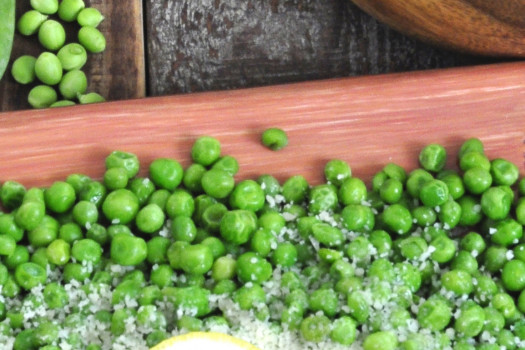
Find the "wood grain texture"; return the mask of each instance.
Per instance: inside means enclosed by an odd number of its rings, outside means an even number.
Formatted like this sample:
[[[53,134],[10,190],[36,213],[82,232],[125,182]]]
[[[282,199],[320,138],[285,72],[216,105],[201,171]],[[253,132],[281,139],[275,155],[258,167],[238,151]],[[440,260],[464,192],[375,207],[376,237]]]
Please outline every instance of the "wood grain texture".
[[[470,137],[479,137],[484,141],[488,157],[505,157],[519,166],[521,174],[525,174],[525,64],[506,64],[468,68],[331,80],[260,88],[133,100],[47,110],[0,113],[0,181],[11,179],[30,185],[44,186],[78,171],[100,179],[104,170],[104,158],[113,150],[118,149],[136,153],[142,163],[142,174],[146,174],[148,164],[156,157],[173,157],[188,166],[191,143],[200,135],[213,135],[223,143],[223,153],[236,157],[240,164],[239,178],[253,178],[264,173],[270,173],[283,180],[292,175],[302,174],[313,184],[321,182],[325,162],[334,158],[345,159],[352,167],[354,174],[368,180],[388,162],[398,163],[409,170],[417,166],[417,154],[425,144],[436,142],[444,145],[452,156],[464,140]],[[282,127],[289,134],[289,146],[277,153],[261,146],[260,135],[265,128]],[[455,166],[455,157],[448,158],[448,166]]]
[[[149,86],[149,94],[154,96],[190,92],[232,89],[320,79],[469,65],[492,62],[492,59],[461,54],[436,48],[400,34],[375,20],[348,0],[190,0],[168,1],[145,0]]]
[[[107,43],[107,50],[100,54],[89,54],[87,64],[83,69],[88,77],[88,90],[98,92],[109,100],[119,100],[144,97],[146,88],[143,27],[142,0],[116,0],[112,1],[94,0],[85,0],[86,6],[98,8],[105,17],[99,28],[105,35]],[[25,86],[15,82],[10,73],[6,71],[6,74],[0,83],[0,111],[18,110],[30,108],[27,98],[29,92],[37,83]],[[36,57],[44,50],[38,42],[37,36],[26,37],[16,33],[11,61],[22,55],[32,55]],[[76,23],[65,24],[68,42],[77,42],[76,34],[79,28]],[[29,0],[17,1],[17,19],[30,8]]]
[[[473,0],[430,0],[426,1],[414,0],[351,0],[364,10],[394,28],[402,32],[442,46],[476,54],[525,57],[525,3],[521,0],[503,0],[495,1]]]

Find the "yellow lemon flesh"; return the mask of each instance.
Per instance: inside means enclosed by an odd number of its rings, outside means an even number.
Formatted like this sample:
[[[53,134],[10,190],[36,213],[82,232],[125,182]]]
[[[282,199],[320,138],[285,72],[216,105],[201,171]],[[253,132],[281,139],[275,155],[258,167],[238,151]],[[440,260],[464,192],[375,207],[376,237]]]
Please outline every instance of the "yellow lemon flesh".
[[[259,350],[259,349],[247,342],[242,340],[225,334],[212,332],[194,332],[170,338],[153,347],[151,350],[188,350],[209,349],[218,350]]]

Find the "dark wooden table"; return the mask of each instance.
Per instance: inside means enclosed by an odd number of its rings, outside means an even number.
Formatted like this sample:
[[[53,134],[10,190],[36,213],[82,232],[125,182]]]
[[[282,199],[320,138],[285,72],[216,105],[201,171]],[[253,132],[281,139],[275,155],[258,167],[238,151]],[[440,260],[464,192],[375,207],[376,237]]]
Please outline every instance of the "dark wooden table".
[[[216,90],[232,89],[330,78],[482,64],[503,60],[469,55],[434,47],[395,32],[363,12],[348,0],[141,0],[114,0],[110,2],[98,0],[86,0],[87,3],[106,11],[107,20],[102,27],[108,38],[108,51],[90,65],[100,64],[90,87],[112,100]],[[25,100],[28,88],[17,88],[8,73],[0,86],[0,111],[29,108]],[[112,61],[106,64],[108,56]]]

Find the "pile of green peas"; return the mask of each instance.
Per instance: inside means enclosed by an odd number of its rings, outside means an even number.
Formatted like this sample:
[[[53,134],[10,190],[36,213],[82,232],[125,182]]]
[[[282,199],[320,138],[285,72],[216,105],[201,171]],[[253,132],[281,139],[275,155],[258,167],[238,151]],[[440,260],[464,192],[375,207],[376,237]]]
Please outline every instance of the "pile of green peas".
[[[11,73],[15,81],[25,85],[40,82],[30,90],[28,97],[28,103],[34,108],[60,107],[74,105],[78,102],[82,104],[102,102],[106,99],[94,92],[87,92],[88,82],[86,75],[82,70],[88,59],[88,53],[99,53],[104,51],[106,47],[106,41],[104,36],[97,28],[104,18],[100,11],[91,7],[86,7],[84,0],[30,0],[32,9],[21,15],[17,23],[18,32],[25,36],[37,35],[40,43],[45,50],[37,57],[29,55],[22,55],[13,62],[11,69]],[[65,28],[59,20],[66,22],[76,22],[80,27],[77,36],[78,42],[68,41]]]
[[[221,154],[221,143],[214,137],[198,137],[190,150],[193,163],[184,169],[176,159],[160,158],[149,163],[149,177],[139,175],[139,160],[135,154],[116,150],[106,157],[106,169],[101,181],[76,173],[45,188],[26,188],[16,181],[5,181],[0,188],[0,199],[5,212],[0,215],[0,337],[15,350],[58,350],[66,345],[79,349],[146,349],[173,335],[191,331],[242,330],[241,314],[280,332],[293,332],[303,347],[315,345],[331,349],[398,350],[432,349],[473,350],[522,349],[525,345],[525,241],[525,181],[515,164],[500,158],[489,160],[479,139],[467,139],[458,152],[458,170],[446,169],[447,151],[435,143],[421,149],[418,168],[409,172],[391,162],[374,175],[370,187],[354,175],[348,163],[337,158],[328,162],[324,169],[326,184],[312,185],[301,175],[292,176],[281,183],[271,175],[235,182],[239,164],[234,157]],[[98,331],[108,336],[91,339],[69,331],[93,322],[101,323]],[[60,321],[41,316],[67,308]],[[123,338],[137,336],[141,342],[125,347]],[[133,334],[125,332],[133,325]]]

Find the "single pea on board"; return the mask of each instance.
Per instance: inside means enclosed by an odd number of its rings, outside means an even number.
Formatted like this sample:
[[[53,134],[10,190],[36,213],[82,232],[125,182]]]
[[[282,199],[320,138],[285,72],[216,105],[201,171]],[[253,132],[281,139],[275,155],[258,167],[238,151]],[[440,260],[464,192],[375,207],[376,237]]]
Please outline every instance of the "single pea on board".
[[[77,173],[43,188],[27,188],[15,181],[5,181],[0,188],[0,200],[5,212],[0,215],[0,344],[15,350],[39,349],[52,350],[68,347],[85,350],[150,349],[169,337],[189,332],[225,332],[249,340],[256,347],[267,350],[310,350],[513,349],[525,348],[525,248],[523,229],[525,222],[525,196],[523,175],[504,160],[490,160],[480,153],[484,149],[480,140],[467,140],[458,157],[465,167],[459,171],[442,168],[444,150],[435,144],[420,153],[421,168],[408,172],[395,163],[386,164],[373,178],[371,185],[353,175],[349,164],[339,158],[326,162],[324,170],[326,183],[314,185],[298,174],[281,182],[269,174],[236,181],[238,161],[222,154],[219,138],[204,136],[197,138],[188,154],[194,163],[185,168],[175,158],[157,158],[148,165],[148,176],[139,175],[141,164],[137,155],[119,149],[105,158],[105,171],[99,180]],[[478,160],[484,168],[472,165]],[[470,181],[477,186],[463,186]]]

